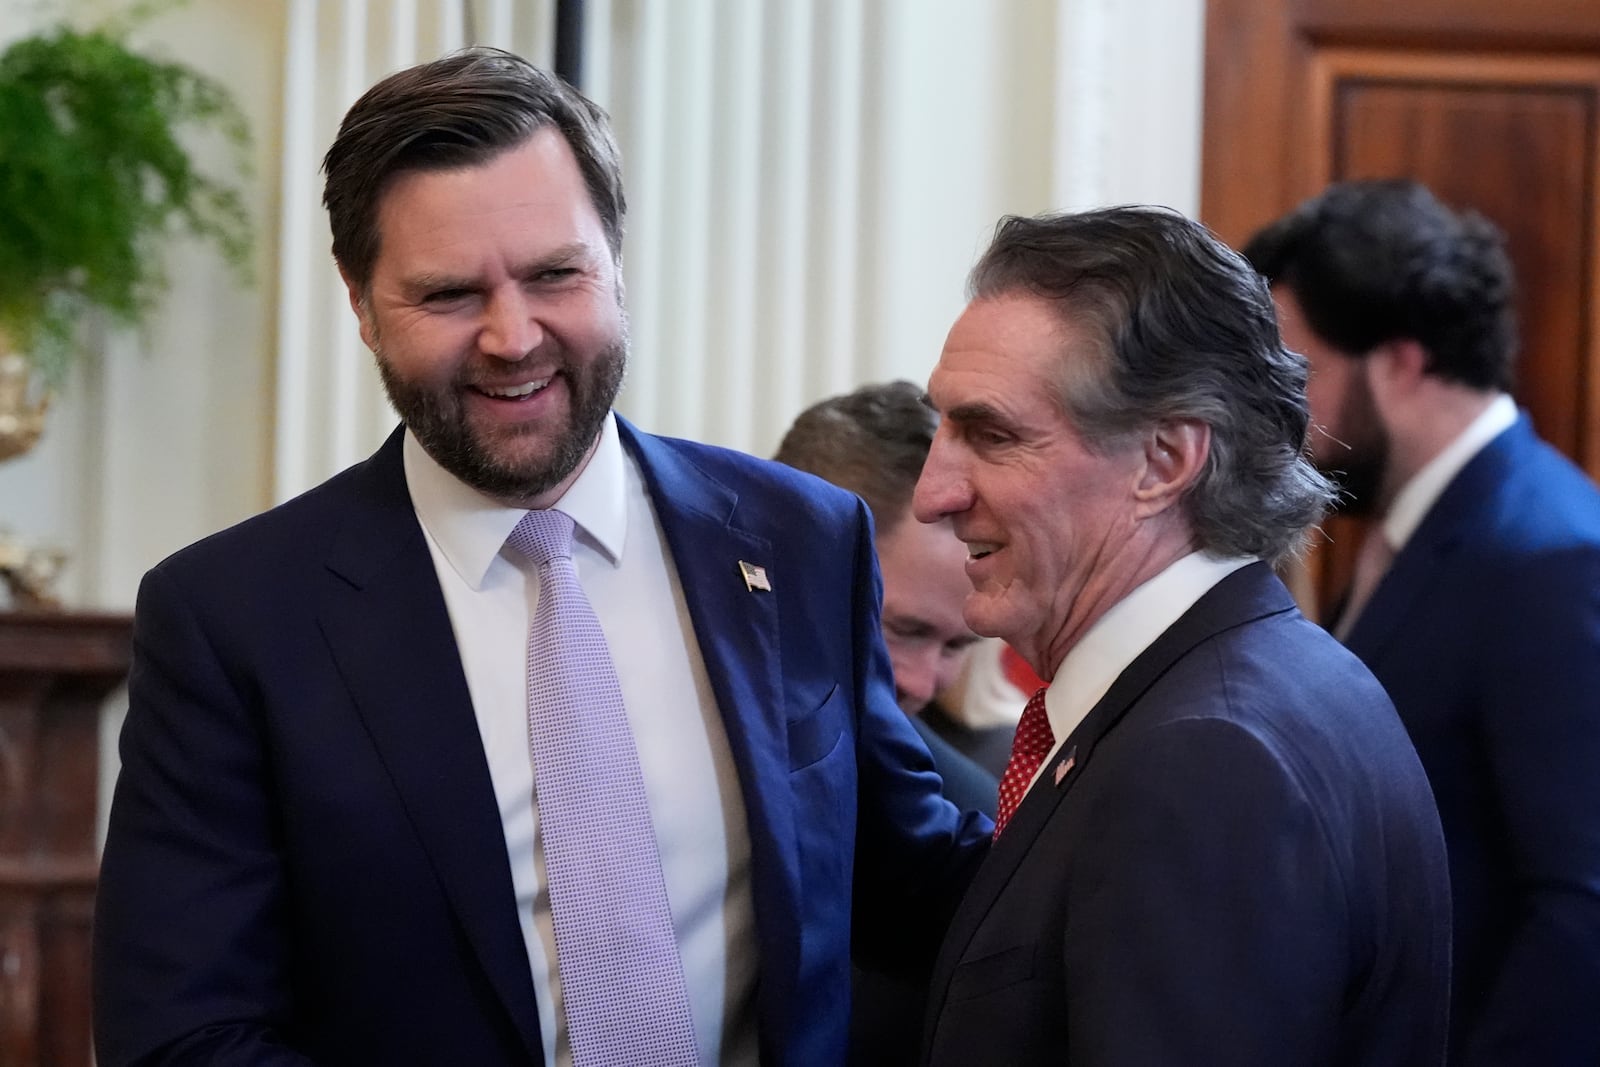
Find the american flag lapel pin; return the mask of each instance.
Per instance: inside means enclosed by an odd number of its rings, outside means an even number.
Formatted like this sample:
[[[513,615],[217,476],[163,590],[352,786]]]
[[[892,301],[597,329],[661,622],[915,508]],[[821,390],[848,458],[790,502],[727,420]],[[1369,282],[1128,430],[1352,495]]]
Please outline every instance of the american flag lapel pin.
[[[764,567],[739,560],[738,566],[748,591],[754,591],[758,590],[771,592],[772,588]]]
[[[1070,771],[1075,767],[1076,748],[1075,744],[1058,763],[1054,770],[1054,785],[1059,786]]]

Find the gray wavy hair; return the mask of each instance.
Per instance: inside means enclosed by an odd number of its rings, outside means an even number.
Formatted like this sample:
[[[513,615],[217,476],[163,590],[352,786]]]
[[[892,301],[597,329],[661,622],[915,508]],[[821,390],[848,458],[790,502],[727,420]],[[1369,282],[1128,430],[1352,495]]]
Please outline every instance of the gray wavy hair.
[[[1321,519],[1335,492],[1308,460],[1307,362],[1282,344],[1268,286],[1250,265],[1202,226],[1166,208],[1127,206],[1078,213],[1004,218],[969,279],[969,295],[975,299],[1022,292],[1045,300],[1090,343],[1091,350],[1063,363],[1056,400],[1090,448],[1105,448],[1166,420],[1195,420],[1210,426],[1211,444],[1205,467],[1185,495],[1184,505],[1201,548],[1223,556],[1256,556],[1274,564],[1301,550],[1307,530]]]

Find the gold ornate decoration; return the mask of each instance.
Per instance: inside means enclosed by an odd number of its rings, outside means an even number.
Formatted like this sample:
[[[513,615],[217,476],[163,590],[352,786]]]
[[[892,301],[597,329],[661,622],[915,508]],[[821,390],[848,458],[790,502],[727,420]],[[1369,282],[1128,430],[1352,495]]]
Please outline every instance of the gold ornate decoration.
[[[49,396],[46,392],[35,399],[30,399],[30,364],[21,354],[6,350],[0,345],[0,461],[24,454],[32,448],[42,433],[49,404]]]
[[[62,605],[53,587],[68,558],[60,548],[26,545],[6,530],[0,528],[0,581],[9,592],[13,607],[28,610],[58,610]]]
[[[43,432],[49,401],[49,394],[41,391],[36,399],[30,398],[32,377],[30,362],[6,345],[4,336],[0,334],[0,462],[21,455],[33,447]],[[58,548],[27,545],[8,530],[0,528],[0,586],[9,591],[12,607],[33,610],[52,610],[61,607],[53,585],[66,562],[66,554]]]

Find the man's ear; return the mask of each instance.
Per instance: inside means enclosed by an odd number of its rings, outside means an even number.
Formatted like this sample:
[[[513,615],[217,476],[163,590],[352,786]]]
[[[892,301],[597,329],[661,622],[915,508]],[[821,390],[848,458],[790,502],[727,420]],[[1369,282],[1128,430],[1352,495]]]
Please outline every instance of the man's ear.
[[[1161,421],[1142,436],[1143,466],[1134,494],[1142,515],[1157,515],[1177,502],[1198,477],[1209,455],[1211,431],[1208,424],[1193,418]]]
[[[1397,339],[1385,342],[1373,348],[1363,359],[1369,384],[1376,396],[1380,390],[1386,395],[1394,393],[1407,394],[1413,391],[1427,374],[1430,362],[1427,350],[1417,341],[1409,339]]]
[[[378,336],[376,326],[371,313],[370,304],[366,298],[364,288],[355,283],[342,265],[338,267],[340,276],[346,287],[350,306],[358,320],[361,338],[369,349],[376,352]]]

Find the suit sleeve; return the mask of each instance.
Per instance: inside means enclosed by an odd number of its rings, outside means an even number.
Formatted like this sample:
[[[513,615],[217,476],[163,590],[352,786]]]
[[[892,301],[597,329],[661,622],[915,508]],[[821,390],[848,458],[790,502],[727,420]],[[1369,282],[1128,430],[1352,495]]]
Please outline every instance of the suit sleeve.
[[[1069,1045],[1061,1060],[1085,1067],[1122,1064],[1180,1067],[1269,1067],[1326,1062],[1338,1039],[1329,1005],[1345,1002],[1349,927],[1344,891],[1321,813],[1280,759],[1253,734],[1226,720],[1197,718],[1171,721],[1124,742],[1113,766],[1094,766],[1095,788],[1073,793],[1089,831],[1074,840],[1071,862],[1079,874],[1069,881],[1062,946]]]
[[[1600,840],[1600,572],[1600,547],[1588,547],[1541,559],[1517,577],[1507,601],[1490,609],[1502,624],[1492,644],[1479,711],[1481,729],[1495,803],[1513,852],[1516,926],[1484,1008],[1466,1028],[1461,1060],[1470,1065],[1533,1063],[1552,1065],[1600,1063]]]
[[[851,633],[856,651],[858,818],[852,930],[855,954],[864,964],[904,976],[926,978],[951,917],[988,848],[993,823],[979,812],[959,812],[944,796],[928,749],[896,702],[891,669],[880,631],[881,583],[874,551],[870,518],[860,505],[856,529]]]
[[[247,701],[172,578],[159,569],[146,576],[138,597],[127,719],[121,737],[122,768],[116,788],[102,866],[94,933],[95,1040],[100,1067],[195,1064],[303,1067],[311,1062],[290,1048],[289,948],[285,932],[285,875],[269,799],[270,764]]]

